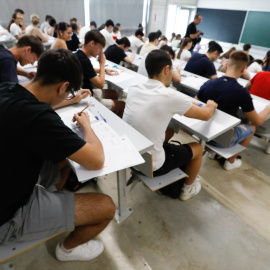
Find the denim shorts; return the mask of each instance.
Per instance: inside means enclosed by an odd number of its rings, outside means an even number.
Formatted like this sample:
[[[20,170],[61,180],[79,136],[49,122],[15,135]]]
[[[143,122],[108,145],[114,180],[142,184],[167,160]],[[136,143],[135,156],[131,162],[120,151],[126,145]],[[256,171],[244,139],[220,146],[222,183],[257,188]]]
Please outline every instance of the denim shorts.
[[[234,128],[234,134],[232,140],[230,148],[241,142],[245,139],[252,135],[253,133],[253,131],[250,125],[246,124],[241,124],[235,127]],[[224,148],[225,147],[213,141],[210,141],[209,143],[210,145],[222,148]]]

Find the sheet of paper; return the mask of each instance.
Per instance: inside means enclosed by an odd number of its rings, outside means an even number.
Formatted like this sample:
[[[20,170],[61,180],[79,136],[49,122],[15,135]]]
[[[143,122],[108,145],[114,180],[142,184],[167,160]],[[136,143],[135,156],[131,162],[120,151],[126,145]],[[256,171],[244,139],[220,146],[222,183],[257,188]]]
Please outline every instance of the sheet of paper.
[[[188,76],[190,77],[184,78],[183,78],[182,82],[181,80],[181,84],[191,87],[197,90],[201,89],[199,88],[209,79],[198,77],[192,76]]]
[[[267,105],[267,104],[261,101],[253,99],[253,104],[256,112],[259,113],[264,110]]]
[[[143,163],[144,163],[144,160],[135,148],[126,135],[120,136],[105,122],[98,122],[94,124],[93,123],[92,127],[95,133],[100,140],[103,146],[105,156],[105,160],[104,167],[100,170],[89,170],[75,162],[70,161],[76,172],[79,181],[82,182],[86,181],[94,177],[100,176],[120,170]]]
[[[136,74],[132,74],[122,71],[118,69],[117,68],[118,73],[120,71],[119,75],[112,76],[108,75],[105,75],[105,78],[106,80],[116,84],[117,83],[122,83],[120,82],[124,81],[134,78]]]
[[[197,124],[201,122],[201,120],[190,118],[183,116],[181,116],[177,114],[175,114],[174,117],[176,120],[180,122],[186,126],[192,126]]]

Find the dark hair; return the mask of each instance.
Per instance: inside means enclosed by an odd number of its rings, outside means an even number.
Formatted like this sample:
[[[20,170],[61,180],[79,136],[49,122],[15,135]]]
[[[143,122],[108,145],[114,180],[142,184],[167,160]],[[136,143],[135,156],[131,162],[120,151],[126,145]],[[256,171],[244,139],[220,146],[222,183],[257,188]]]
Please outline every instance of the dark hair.
[[[114,22],[110,19],[106,21],[105,25],[106,27],[113,26],[114,26]]]
[[[138,28],[143,28],[142,24],[140,23],[138,26]]]
[[[174,31],[171,35],[173,36],[171,37],[175,37],[176,35]]]
[[[54,18],[50,15],[46,15],[45,17],[45,21],[47,21],[52,18]]]
[[[42,42],[36,37],[32,35],[26,35],[22,37],[18,40],[18,41],[15,46],[18,48],[26,47],[29,46],[31,47],[31,51],[32,53],[36,53],[38,57],[43,53],[44,49]]]
[[[95,26],[93,27],[97,28],[97,25],[95,21],[91,21],[90,24],[90,26]]]
[[[98,43],[101,44],[104,48],[106,43],[104,36],[97,30],[95,29],[90,30],[92,31],[88,31],[85,35],[85,39],[84,37],[85,43],[84,43],[85,45],[92,41],[96,42],[94,43]]]
[[[246,51],[248,51],[251,47],[251,45],[249,44],[244,44],[243,46],[243,50]]]
[[[255,62],[259,64],[259,65],[263,65],[263,61],[259,59],[255,59],[251,61],[248,63],[248,67],[249,66],[253,63]]]
[[[266,58],[264,62],[264,66],[268,67],[270,64],[270,50],[268,51],[267,52],[265,58]]]
[[[159,39],[160,37],[162,34],[162,33],[159,29],[157,32],[156,30],[156,33],[158,36]]]
[[[119,30],[119,27],[115,26],[114,25],[113,30],[114,33]]]
[[[56,21],[52,16],[49,21],[49,25],[52,27],[54,27],[56,25]]]
[[[120,23],[116,23],[117,28],[118,27],[122,25]]]
[[[70,25],[65,22],[59,22],[56,26],[57,35],[59,36],[59,31],[65,31],[68,29],[66,28],[72,27]]]
[[[171,48],[173,47],[166,45],[164,45],[160,47],[160,50],[164,51],[168,53],[169,53],[169,54],[172,60],[173,59],[175,58],[175,51]]]
[[[70,24],[73,22],[77,23],[77,18],[71,18],[70,20]]]
[[[176,37],[177,38],[181,37],[181,34],[177,34]]]
[[[54,50],[49,50],[44,53],[39,59],[37,71],[33,81],[39,81],[43,85],[50,85],[55,84],[60,82],[64,82],[69,81],[68,91],[72,90],[76,90],[80,89],[82,82],[82,68],[80,63],[76,56],[71,52],[67,50],[63,49],[52,49]]]
[[[200,43],[201,41],[201,37],[197,37],[196,40],[196,44]]]
[[[189,43],[193,41],[188,37],[187,37],[183,39],[181,45],[180,49],[177,55],[177,58],[180,59],[182,52],[187,45]]]
[[[100,31],[105,28],[105,26],[107,25],[103,24],[99,26],[97,30]]]
[[[222,55],[221,54],[220,58],[224,58],[229,59],[230,55],[233,51],[236,51],[236,49],[237,48],[233,47],[232,48]]]
[[[135,36],[141,35],[139,36],[144,36],[144,34],[142,30],[141,29],[137,29],[135,32]]]
[[[210,41],[209,44],[209,48],[207,52],[210,53],[217,51],[219,52],[217,53],[222,53],[223,51],[222,47],[216,42],[214,41]]]
[[[161,72],[164,67],[168,65],[171,67],[172,65],[171,57],[164,51],[160,50],[152,50],[147,56],[145,61],[145,65],[149,78],[153,78],[154,76],[158,76]]]
[[[77,23],[73,22],[72,21],[71,26],[73,32],[77,32],[78,28],[78,27]]]
[[[247,65],[249,62],[249,56],[246,52],[242,51],[235,51],[231,53],[229,59],[228,66],[230,66],[234,65],[238,68],[240,68]]]
[[[16,8],[18,9],[14,9],[16,10],[13,12],[18,13],[24,14],[24,11],[22,9]]]
[[[116,43],[119,45],[124,45],[125,48],[128,47],[132,46],[131,45],[129,39],[125,37],[124,37],[120,39],[116,39]]]
[[[158,34],[155,32],[151,32],[150,34],[149,32],[148,39],[149,37],[149,42],[152,42],[156,40],[157,38],[158,40]]]

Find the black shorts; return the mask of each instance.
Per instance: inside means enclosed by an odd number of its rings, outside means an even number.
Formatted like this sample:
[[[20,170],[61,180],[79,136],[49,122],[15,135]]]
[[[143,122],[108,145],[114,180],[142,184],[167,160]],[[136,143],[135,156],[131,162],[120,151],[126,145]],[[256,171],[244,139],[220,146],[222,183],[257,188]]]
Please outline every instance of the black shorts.
[[[190,146],[188,144],[178,145],[168,143],[164,144],[163,143],[163,147],[165,152],[165,161],[162,166],[162,167],[157,170],[153,172],[154,177],[156,176],[160,176],[166,174],[172,170],[176,168],[181,168],[181,169],[190,162],[193,156],[192,150]]]

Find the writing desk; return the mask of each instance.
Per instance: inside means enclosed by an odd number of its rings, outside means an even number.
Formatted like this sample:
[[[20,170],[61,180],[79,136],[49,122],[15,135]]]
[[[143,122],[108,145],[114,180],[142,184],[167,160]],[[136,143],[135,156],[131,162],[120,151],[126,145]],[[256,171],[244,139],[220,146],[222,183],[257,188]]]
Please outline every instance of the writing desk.
[[[151,149],[153,145],[153,143],[125,122],[111,111],[104,106],[92,97],[90,102],[94,104],[94,106],[91,106],[91,111],[96,115],[98,115],[98,111],[100,111],[102,115],[107,121],[108,124],[120,135],[126,135],[134,145],[138,152],[142,154]],[[124,169],[117,172],[117,178],[118,200],[118,208],[116,212],[115,218],[119,224],[122,222],[132,213],[132,208],[127,207],[126,196],[126,170]],[[72,108],[75,108],[82,105],[74,104],[74,105],[61,108],[57,110],[57,114],[68,110]],[[99,121],[103,121],[101,118]]]
[[[124,62],[125,66],[131,65],[138,69],[138,68],[140,65],[141,61],[143,57],[143,56],[136,54],[135,53],[135,57],[133,61],[131,62],[133,63],[130,63]],[[125,52],[128,57],[132,56],[132,53],[130,52]]]

